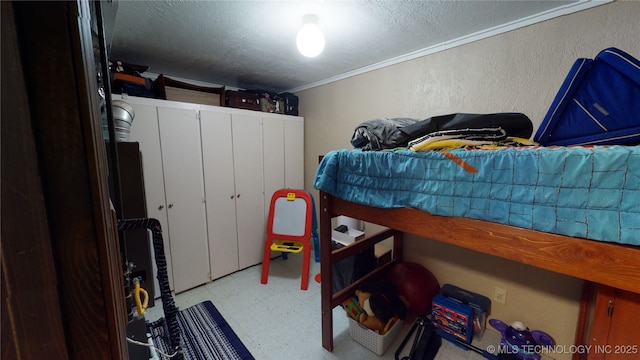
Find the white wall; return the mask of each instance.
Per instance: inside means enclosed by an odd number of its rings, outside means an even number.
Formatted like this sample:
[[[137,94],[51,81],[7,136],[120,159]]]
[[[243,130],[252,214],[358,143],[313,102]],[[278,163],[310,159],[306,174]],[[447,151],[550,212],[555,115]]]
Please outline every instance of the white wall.
[[[617,47],[640,59],[640,1],[611,3],[540,23],[448,50],[300,92],[301,115],[305,117],[305,187],[313,190],[313,180],[319,156],[332,149],[351,148],[349,141],[356,125],[363,121],[379,117],[408,117],[421,118],[459,112],[484,113],[514,111],[528,114],[537,129],[574,60],[579,57],[593,57],[604,48]],[[405,242],[405,259],[426,265],[443,284],[448,282],[491,297],[494,285],[508,290],[506,305],[494,303],[491,316],[509,322],[516,320],[524,321],[530,328],[548,331],[560,345],[570,345],[574,343],[582,281],[569,277],[424,239],[408,236]],[[557,359],[570,359],[570,354],[558,354]]]

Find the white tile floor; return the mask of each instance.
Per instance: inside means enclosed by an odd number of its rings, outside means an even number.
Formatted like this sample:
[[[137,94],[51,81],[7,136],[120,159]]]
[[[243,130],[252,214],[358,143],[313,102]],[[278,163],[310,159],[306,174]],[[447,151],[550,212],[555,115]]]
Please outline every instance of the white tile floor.
[[[406,322],[401,333],[381,357],[377,355],[350,338],[348,321],[344,311],[340,306],[333,310],[334,332],[334,349],[331,353],[321,346],[320,284],[314,281],[314,276],[320,272],[320,264],[312,261],[310,272],[309,290],[305,291],[300,289],[301,255],[290,255],[288,260],[276,259],[272,260],[268,285],[260,284],[261,265],[257,265],[180,294],[174,296],[177,305],[181,310],[206,300],[211,300],[252,354],[258,360],[290,360],[353,359],[393,359],[396,350],[412,324]],[[444,340],[435,360],[485,359],[475,352],[463,350]],[[159,298],[155,307],[148,309],[144,316],[149,322],[164,316]],[[401,356],[407,356],[410,347],[409,343]]]

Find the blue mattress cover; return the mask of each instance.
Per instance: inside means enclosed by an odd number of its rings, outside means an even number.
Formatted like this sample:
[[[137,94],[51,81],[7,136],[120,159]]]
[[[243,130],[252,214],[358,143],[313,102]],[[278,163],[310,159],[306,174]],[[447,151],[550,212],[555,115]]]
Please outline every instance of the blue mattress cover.
[[[381,208],[411,207],[436,215],[471,218],[563,235],[640,246],[640,146],[597,146],[593,147],[516,147],[487,150],[456,149],[448,152],[479,172],[474,173],[466,170],[441,152],[415,152],[403,149],[382,151],[342,150],[332,151],[326,154],[318,167],[314,182],[315,188],[348,201]]]

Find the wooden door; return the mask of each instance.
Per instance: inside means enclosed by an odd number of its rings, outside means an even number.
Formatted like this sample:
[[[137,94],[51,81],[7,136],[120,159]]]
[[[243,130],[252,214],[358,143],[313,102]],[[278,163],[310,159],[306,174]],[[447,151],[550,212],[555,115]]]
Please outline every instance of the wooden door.
[[[175,292],[181,292],[208,282],[210,277],[208,241],[207,243],[203,179],[199,123],[196,112],[191,109],[182,109],[158,107],[158,119],[163,169],[169,232],[169,241],[171,254]]]
[[[1,139],[2,193],[1,276],[2,306],[1,337],[2,359],[128,359],[126,336],[127,314],[115,214],[110,208],[107,160],[102,134],[91,31],[89,3],[85,1],[67,2],[4,2],[0,3],[2,46],[2,106]]]
[[[238,270],[238,251],[236,219],[236,192],[234,180],[233,148],[232,137],[231,114],[207,111],[201,111],[200,116],[202,143],[202,149],[206,202],[211,278],[216,279]]]
[[[613,307],[612,319],[608,339],[608,344],[614,347],[609,349],[609,353],[604,359],[640,359],[640,294],[630,292],[617,289],[615,291],[615,301]]]
[[[130,129],[129,141],[135,141],[139,143],[143,167],[143,173],[147,210],[147,217],[159,220],[162,228],[165,254],[167,263],[167,269],[170,288],[174,291],[171,255],[171,250],[169,246],[169,228],[168,224],[163,173],[157,110],[156,106],[136,104],[135,101],[130,98],[122,100],[128,103],[134,108],[135,116]],[[155,275],[157,272],[157,267],[154,259],[153,264],[154,277],[153,275],[155,289],[159,289],[158,281]],[[160,295],[158,290],[156,296]]]
[[[592,360],[628,360],[640,358],[640,317],[640,294],[625,291],[602,285],[598,285],[595,294],[595,299],[592,310],[593,316],[590,326],[588,341],[589,349],[587,359]]]
[[[234,156],[234,167],[236,194],[236,211],[237,219],[239,267],[241,269],[260,263],[262,260],[265,235],[265,216],[263,178],[263,167],[262,118],[258,115],[246,115],[232,114],[232,133]]]

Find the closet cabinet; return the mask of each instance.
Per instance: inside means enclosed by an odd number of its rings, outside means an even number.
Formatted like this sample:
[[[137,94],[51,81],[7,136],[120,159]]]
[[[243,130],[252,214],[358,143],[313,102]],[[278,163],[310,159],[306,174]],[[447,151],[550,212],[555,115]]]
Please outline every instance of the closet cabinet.
[[[141,150],[147,199],[148,216],[158,218],[162,224],[170,278],[177,293],[256,264],[262,261],[266,222],[272,193],[282,187],[304,188],[304,119],[300,117],[266,113],[237,109],[124,96],[122,99],[132,105],[136,113],[131,130],[130,141],[139,141]]]
[[[159,220],[162,226],[169,277],[173,291],[181,292],[207,282],[209,278],[209,264],[206,225],[199,122],[196,115],[192,109],[173,108],[140,104],[129,102],[134,108],[135,116],[131,129],[130,140],[140,142],[147,199],[148,216]]]
[[[203,161],[211,270],[211,278],[215,279],[241,269],[257,264],[262,261],[266,221],[268,214],[271,196],[275,190],[284,187],[301,188],[303,184],[303,141],[304,123],[301,117],[274,115],[230,109],[209,107],[200,111]]]
[[[205,182],[205,189],[207,196],[207,216],[209,232],[209,243],[212,278],[217,278],[246,267],[259,263],[261,259],[260,244],[264,238],[265,221],[263,185],[262,120],[260,116],[207,111],[200,111],[203,148],[203,158]]]

